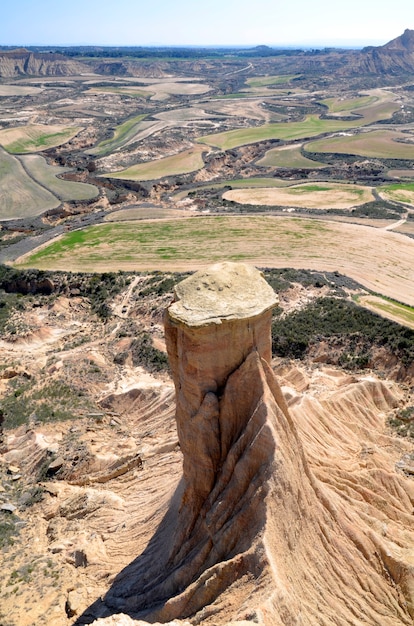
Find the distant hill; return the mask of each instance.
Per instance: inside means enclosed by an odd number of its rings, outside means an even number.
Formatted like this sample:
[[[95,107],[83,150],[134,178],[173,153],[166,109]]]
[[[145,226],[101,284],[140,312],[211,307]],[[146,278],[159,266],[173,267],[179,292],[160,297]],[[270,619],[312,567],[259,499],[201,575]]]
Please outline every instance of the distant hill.
[[[402,35],[394,39],[382,46],[365,48],[361,51],[360,64],[362,73],[393,74],[402,74],[414,71],[414,30],[406,29]]]
[[[0,77],[9,78],[28,75],[33,76],[66,76],[78,74],[90,70],[86,65],[68,58],[58,53],[39,53],[30,51],[23,48],[19,48],[11,51],[0,51]]]

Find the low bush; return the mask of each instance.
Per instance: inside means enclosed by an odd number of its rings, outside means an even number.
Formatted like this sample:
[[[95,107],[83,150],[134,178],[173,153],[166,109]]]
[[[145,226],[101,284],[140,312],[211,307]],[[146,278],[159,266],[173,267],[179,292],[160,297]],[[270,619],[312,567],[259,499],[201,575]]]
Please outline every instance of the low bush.
[[[353,369],[368,365],[373,347],[383,346],[393,353],[406,366],[412,365],[414,357],[414,330],[401,326],[347,300],[331,297],[317,299],[304,309],[293,312],[282,319],[275,319],[272,324],[272,348],[275,356],[298,358],[303,358],[311,345],[323,340],[335,338],[346,349],[342,351],[339,361],[342,366]]]

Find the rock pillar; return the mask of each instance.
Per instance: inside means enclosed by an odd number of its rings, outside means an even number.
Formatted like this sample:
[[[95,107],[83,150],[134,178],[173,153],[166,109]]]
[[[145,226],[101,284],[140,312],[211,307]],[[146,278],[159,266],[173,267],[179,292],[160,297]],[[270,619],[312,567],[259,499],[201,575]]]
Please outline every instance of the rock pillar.
[[[165,319],[166,342],[176,391],[176,415],[179,439],[184,457],[184,478],[188,498],[197,510],[213,487],[217,471],[223,462],[237,433],[245,425],[229,422],[221,415],[220,406],[221,397],[229,376],[238,369],[250,353],[254,352],[268,363],[271,358],[271,309],[277,305],[277,296],[258,270],[246,264],[223,262],[198,272],[175,287],[175,300],[167,309]]]

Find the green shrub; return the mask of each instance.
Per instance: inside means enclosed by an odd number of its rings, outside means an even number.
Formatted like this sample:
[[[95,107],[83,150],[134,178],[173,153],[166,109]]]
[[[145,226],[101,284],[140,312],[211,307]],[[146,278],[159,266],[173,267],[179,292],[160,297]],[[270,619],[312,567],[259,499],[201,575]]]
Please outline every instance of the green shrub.
[[[168,370],[168,358],[166,354],[153,346],[152,340],[149,334],[144,332],[134,339],[131,345],[132,358],[134,366],[142,366],[151,371],[156,371],[158,372]]]
[[[414,360],[414,330],[401,326],[347,300],[330,297],[317,299],[304,309],[292,313],[281,319],[274,320],[272,324],[272,347],[274,355],[283,357],[302,358],[311,345],[321,340],[335,338],[340,346],[345,349],[340,356],[341,365],[353,369],[366,366],[369,362],[373,346],[384,346],[399,358],[404,365],[409,366]]]

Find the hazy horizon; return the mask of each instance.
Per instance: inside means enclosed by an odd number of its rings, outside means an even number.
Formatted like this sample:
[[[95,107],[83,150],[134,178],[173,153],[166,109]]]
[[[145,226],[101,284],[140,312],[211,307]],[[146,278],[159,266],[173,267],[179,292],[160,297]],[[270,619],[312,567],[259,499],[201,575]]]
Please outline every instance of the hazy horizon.
[[[316,0],[312,3],[302,0],[288,4],[271,0],[226,0],[211,0],[207,5],[197,5],[189,0],[160,0],[156,3],[144,4],[127,0],[109,0],[103,5],[101,0],[74,0],[69,4],[57,3],[53,0],[4,0],[0,46],[83,46],[204,47],[253,47],[259,45],[282,48],[337,47],[359,48],[370,45],[382,45],[402,34],[406,28],[414,25],[409,23],[412,10],[411,0],[395,0],[392,7],[384,0],[363,3],[358,0],[351,0],[339,11],[330,0]]]
[[[375,40],[353,41],[346,40],[342,41],[337,40],[335,41],[328,40],[326,41],[304,42],[299,42],[292,44],[269,43],[265,44],[259,42],[248,44],[207,44],[186,44],[158,42],[153,42],[145,44],[130,44],[120,43],[104,44],[100,42],[76,42],[50,43],[44,42],[40,43],[35,41],[22,43],[4,44],[0,43],[0,48],[12,48],[39,47],[49,48],[53,47],[58,48],[82,47],[123,48],[162,48],[215,49],[246,49],[255,48],[261,46],[266,46],[273,49],[316,49],[331,48],[360,49],[370,46],[381,46],[389,41]]]

